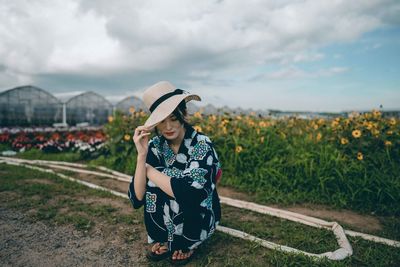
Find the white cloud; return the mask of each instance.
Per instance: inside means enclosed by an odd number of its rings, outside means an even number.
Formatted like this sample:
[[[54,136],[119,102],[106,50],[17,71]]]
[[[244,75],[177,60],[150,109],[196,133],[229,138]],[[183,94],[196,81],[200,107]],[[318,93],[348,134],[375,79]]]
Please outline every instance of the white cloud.
[[[332,42],[350,41],[383,24],[384,18],[377,16],[375,10],[385,10],[389,8],[388,1],[297,1],[278,3],[274,1],[200,1],[148,1],[144,2],[124,1],[57,1],[42,0],[33,2],[25,1],[4,1],[1,17],[3,28],[1,36],[4,43],[0,54],[7,67],[20,71],[34,74],[39,72],[76,71],[92,71],[102,67],[109,69],[131,68],[137,70],[151,70],[172,67],[178,62],[185,62],[190,55],[200,54],[211,63],[218,61],[226,67],[237,64],[245,67],[287,57],[292,57],[293,62],[322,59],[322,54],[309,55],[308,50]],[[209,67],[214,68],[211,64],[200,68]]]
[[[316,78],[321,77],[327,77],[343,73],[349,71],[349,67],[339,67],[339,66],[323,69],[312,71],[306,71],[298,67],[293,65],[280,69],[276,71],[270,72],[260,75],[255,76],[252,80],[275,79],[285,80],[290,79]]]
[[[106,20],[91,12],[79,12],[77,2],[56,0],[52,1],[45,0],[37,1],[20,1],[3,1],[0,11],[0,57],[1,61],[8,69],[17,73],[24,73],[33,75],[41,73],[69,71],[85,71],[90,72],[91,68],[102,67],[112,68],[119,65],[114,63],[119,58],[118,42],[107,36],[105,25]]]
[[[83,0],[40,0],[34,1],[16,0],[12,1],[0,0],[0,86],[15,86],[27,82],[31,83],[38,82],[56,87],[73,88],[79,90],[81,86],[98,87],[123,90],[117,93],[121,95],[147,86],[158,80],[171,79],[174,83],[190,86],[197,84],[217,88],[231,88],[235,86],[257,86],[251,78],[256,76],[260,79],[295,79],[329,76],[349,71],[344,67],[329,67],[313,72],[303,70],[296,65],[303,62],[317,62],[325,60],[325,55],[319,52],[320,48],[331,44],[355,41],[366,33],[387,25],[400,23],[395,14],[400,8],[400,2],[394,0],[316,1],[284,1],[264,0],[242,1],[238,0],[222,1],[158,1],[154,0],[142,1],[117,0],[112,2],[104,0],[95,1]],[[265,75],[258,75],[264,66],[278,65],[279,69],[272,70]],[[72,85],[61,87],[61,83]]]

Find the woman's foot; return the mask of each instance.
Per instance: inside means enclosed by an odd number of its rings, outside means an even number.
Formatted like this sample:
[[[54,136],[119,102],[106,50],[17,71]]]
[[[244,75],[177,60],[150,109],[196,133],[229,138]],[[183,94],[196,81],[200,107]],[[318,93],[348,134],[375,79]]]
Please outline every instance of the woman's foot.
[[[166,253],[168,250],[168,246],[167,246],[162,243],[157,242],[157,243],[154,244],[151,249],[152,252],[159,255]]]
[[[155,261],[161,260],[167,258],[170,254],[169,249],[168,251],[168,246],[158,242],[154,244],[147,253],[146,255],[148,259]]]
[[[180,251],[175,251],[171,256],[171,263],[178,265],[180,265],[188,263],[191,259],[192,256],[194,252],[194,250],[190,250],[189,252],[182,252],[182,250],[178,250]]]

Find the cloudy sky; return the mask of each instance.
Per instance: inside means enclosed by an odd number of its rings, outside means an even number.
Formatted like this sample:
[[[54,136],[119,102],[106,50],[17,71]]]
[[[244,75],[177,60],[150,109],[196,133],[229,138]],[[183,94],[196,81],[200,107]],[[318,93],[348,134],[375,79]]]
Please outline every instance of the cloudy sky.
[[[0,0],[0,91],[27,84],[38,86],[56,95],[63,95],[91,90],[101,94],[114,102],[127,96],[134,95],[140,96],[145,88],[161,80],[169,80],[178,87],[201,95],[204,104],[209,103],[219,106],[227,105],[233,107],[291,110],[332,111],[370,109],[383,105],[383,109],[400,109],[400,0],[331,0],[327,1],[283,0],[176,1],[92,0]]]

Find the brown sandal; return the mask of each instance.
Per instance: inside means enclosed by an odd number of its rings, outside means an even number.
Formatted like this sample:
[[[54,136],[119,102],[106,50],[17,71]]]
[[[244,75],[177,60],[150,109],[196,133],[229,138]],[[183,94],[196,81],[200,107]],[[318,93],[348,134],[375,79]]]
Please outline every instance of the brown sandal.
[[[155,261],[159,261],[166,258],[170,256],[170,254],[171,254],[169,250],[164,252],[165,253],[157,254],[157,253],[152,251],[152,249],[155,245],[155,244],[150,248],[151,249],[147,251],[146,256],[149,260]],[[164,244],[160,242],[159,244],[161,249],[162,246],[164,246]]]

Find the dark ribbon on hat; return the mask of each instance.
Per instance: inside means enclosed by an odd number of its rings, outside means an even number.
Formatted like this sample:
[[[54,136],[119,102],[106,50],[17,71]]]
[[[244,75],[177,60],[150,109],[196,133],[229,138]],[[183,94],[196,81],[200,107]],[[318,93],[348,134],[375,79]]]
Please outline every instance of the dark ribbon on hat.
[[[181,89],[175,89],[175,91],[168,93],[162,96],[153,103],[149,109],[151,113],[152,112],[163,102],[169,98],[175,95],[182,94],[185,92]]]

